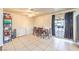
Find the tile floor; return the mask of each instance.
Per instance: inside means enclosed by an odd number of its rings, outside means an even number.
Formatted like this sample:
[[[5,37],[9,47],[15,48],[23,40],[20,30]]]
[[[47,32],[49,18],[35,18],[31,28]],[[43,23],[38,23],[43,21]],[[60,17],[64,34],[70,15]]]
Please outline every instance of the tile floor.
[[[44,39],[31,35],[27,35],[29,36],[25,36],[19,37],[15,39],[12,39],[14,40],[10,42],[5,44],[4,45],[2,49],[4,51],[79,51],[79,48],[72,42],[67,40],[61,39],[60,39],[53,37],[50,39]]]

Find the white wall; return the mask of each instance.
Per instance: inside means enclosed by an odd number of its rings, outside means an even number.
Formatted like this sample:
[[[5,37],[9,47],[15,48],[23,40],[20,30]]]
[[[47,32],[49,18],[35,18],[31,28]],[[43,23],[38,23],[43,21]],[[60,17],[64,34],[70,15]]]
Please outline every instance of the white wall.
[[[4,45],[3,44],[3,9],[0,9],[0,46]]]
[[[77,28],[77,22],[76,24],[77,21],[76,16],[79,15],[79,9],[78,9],[76,10],[75,10],[73,19],[74,18],[73,22],[74,24],[73,23],[74,31],[73,29],[74,35],[74,41],[76,41],[76,36],[77,36],[76,32],[77,34],[76,28],[77,30],[76,26]]]
[[[15,14],[11,14],[12,16],[12,25],[13,29],[16,29],[18,35],[21,34],[21,35],[30,34],[32,31],[32,27],[31,18],[29,18],[26,16],[19,15]]]
[[[51,25],[52,19],[51,15],[43,15],[45,16],[40,16],[35,19],[34,26],[39,27],[47,28],[51,28]]]
[[[32,26],[31,19],[25,16],[19,15],[12,15],[13,17],[12,16],[13,20],[13,27],[12,25],[13,29],[16,29],[17,31],[18,36],[19,34],[23,35],[27,34],[31,34],[32,32]]]

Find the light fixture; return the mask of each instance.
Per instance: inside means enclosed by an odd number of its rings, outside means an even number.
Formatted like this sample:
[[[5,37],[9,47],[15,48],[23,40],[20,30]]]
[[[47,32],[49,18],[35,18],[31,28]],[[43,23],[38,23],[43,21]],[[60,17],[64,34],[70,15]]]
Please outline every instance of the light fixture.
[[[32,17],[36,15],[34,14],[28,14],[28,17]]]
[[[33,8],[28,8],[27,11],[29,13],[35,12],[31,9]]]
[[[38,13],[39,12],[35,12],[32,8],[28,8],[27,11],[27,16],[29,17],[33,17],[37,15]]]

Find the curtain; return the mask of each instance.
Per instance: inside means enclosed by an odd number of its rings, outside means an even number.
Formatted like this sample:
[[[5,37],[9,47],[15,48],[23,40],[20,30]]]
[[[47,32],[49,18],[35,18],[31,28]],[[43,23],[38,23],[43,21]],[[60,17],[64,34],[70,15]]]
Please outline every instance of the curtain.
[[[73,12],[67,12],[69,13],[65,13],[65,38],[73,39]]]
[[[52,15],[52,35],[55,36],[55,15]]]

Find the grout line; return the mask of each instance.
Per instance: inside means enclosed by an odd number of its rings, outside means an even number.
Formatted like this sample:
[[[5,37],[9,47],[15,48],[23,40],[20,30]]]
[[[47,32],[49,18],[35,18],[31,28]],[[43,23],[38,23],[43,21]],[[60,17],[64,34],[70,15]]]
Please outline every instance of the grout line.
[[[31,43],[32,45],[33,43],[35,47],[38,47],[43,50],[43,49],[36,45],[32,42]],[[24,42],[23,44],[25,45]],[[30,40],[29,39],[29,41],[30,41]],[[37,41],[37,40],[36,39],[36,41]],[[35,41],[34,40],[34,42],[35,42]]]
[[[26,46],[23,42],[22,40],[21,42],[24,46],[25,48]],[[32,49],[26,48],[30,50]],[[21,40],[20,37],[19,40]]]
[[[12,41],[12,44],[14,48],[15,51],[16,49],[13,43],[13,39]]]

